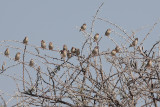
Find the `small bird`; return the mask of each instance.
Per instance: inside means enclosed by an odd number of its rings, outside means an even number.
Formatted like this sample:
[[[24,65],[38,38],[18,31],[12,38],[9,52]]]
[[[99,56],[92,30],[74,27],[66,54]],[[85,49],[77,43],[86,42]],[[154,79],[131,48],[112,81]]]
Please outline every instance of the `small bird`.
[[[15,56],[15,61],[16,61],[20,59],[20,52],[18,52]]]
[[[76,49],[76,56],[79,56],[80,54],[80,49]]]
[[[99,33],[96,33],[94,37],[94,42],[96,42],[97,41],[99,37]]]
[[[76,51],[76,48],[74,47],[71,48],[71,52],[73,55]]]
[[[66,50],[67,52],[67,45],[64,44],[63,46],[63,50]]]
[[[9,52],[10,53],[8,48],[7,48],[4,53],[6,56],[9,56]]]
[[[138,38],[134,38],[136,39],[132,42],[132,45],[131,43],[129,47],[133,47],[137,45],[138,43]]]
[[[106,36],[109,36],[111,32],[111,29],[110,28],[108,29],[107,30],[105,33]]]
[[[4,65],[2,65],[2,71],[4,71]]]
[[[112,50],[111,53],[112,56],[115,56],[116,54],[116,50]]]
[[[29,65],[30,67],[34,66],[34,61],[35,60],[31,59]]]
[[[97,55],[98,53],[98,51],[99,47],[97,46],[95,46],[92,52],[93,55]]]
[[[85,31],[87,26],[86,25],[85,23],[81,26],[80,31]]]
[[[23,44],[28,44],[28,37],[25,37],[23,41]]]
[[[120,47],[118,46],[117,45],[115,49],[116,53],[120,52]]]
[[[152,60],[150,58],[146,66],[148,68],[152,67]]]
[[[67,55],[67,50],[62,50],[60,51],[61,53],[61,59],[65,59],[65,58]]]
[[[53,50],[54,46],[53,48],[53,43],[51,41],[49,44],[49,50]]]
[[[67,54],[68,59],[69,59],[73,56],[72,55],[68,49]]]
[[[46,49],[46,44],[44,40],[42,40],[41,43],[41,48]]]

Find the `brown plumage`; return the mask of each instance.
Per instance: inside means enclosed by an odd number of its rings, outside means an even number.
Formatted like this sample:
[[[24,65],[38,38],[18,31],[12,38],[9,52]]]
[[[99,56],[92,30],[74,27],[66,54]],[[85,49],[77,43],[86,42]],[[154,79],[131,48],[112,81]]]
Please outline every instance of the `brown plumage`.
[[[7,48],[4,53],[6,56],[9,56],[9,52],[10,53],[8,48]]]
[[[120,52],[120,47],[118,46],[117,45],[115,49],[116,53]]]
[[[61,59],[64,59],[67,55],[67,50],[61,50]]]
[[[80,31],[85,31],[87,26],[86,25],[85,23],[81,26]]]
[[[73,55],[76,51],[76,48],[74,47],[71,48],[71,52]]]
[[[64,44],[63,46],[63,50],[64,50],[68,51],[67,47],[68,46]]]
[[[69,59],[73,56],[72,55],[71,53],[68,49],[67,54],[68,59]]]
[[[28,37],[25,37],[23,41],[23,44],[28,44]]]
[[[94,42],[96,42],[98,40],[99,36],[99,34],[97,32],[94,37]]]
[[[152,66],[152,60],[150,59],[147,63],[146,67],[149,68],[153,67]]]
[[[131,43],[129,47],[133,47],[137,45],[138,43],[138,38],[134,38],[136,39],[132,42],[132,45]]]
[[[35,60],[31,59],[29,65],[29,66],[33,67],[31,66],[34,66],[34,61]]]
[[[116,50],[112,50],[111,53],[112,56],[115,56],[116,54]]]
[[[42,40],[41,43],[41,48],[46,49],[46,44],[44,40]]]
[[[98,48],[100,47],[96,46],[93,50],[92,53],[93,55],[97,55],[98,53]]]
[[[105,33],[106,36],[109,36],[111,32],[111,29],[107,29]]]
[[[79,56],[80,54],[80,50],[78,49],[76,49],[76,55]]]
[[[53,50],[54,46],[53,48],[53,44],[54,43],[50,42],[48,48],[49,46],[49,50]]]
[[[18,52],[15,56],[15,61],[16,61],[20,59],[20,52]]]

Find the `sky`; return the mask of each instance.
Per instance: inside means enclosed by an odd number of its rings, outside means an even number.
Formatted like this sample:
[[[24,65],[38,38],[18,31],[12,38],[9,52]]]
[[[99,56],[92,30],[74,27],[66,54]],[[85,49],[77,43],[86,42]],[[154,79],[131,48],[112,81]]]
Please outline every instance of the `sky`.
[[[135,35],[142,40],[149,30],[153,25],[160,17],[159,11],[160,9],[160,0],[117,0],[118,1],[112,0],[54,0],[0,0],[0,41],[5,40],[17,40],[22,41],[26,35],[29,37],[29,43],[35,45],[40,46],[40,41],[44,40],[48,42],[52,41],[56,48],[61,48],[65,43],[69,47],[75,46],[81,48],[84,38],[81,32],[79,32],[79,28],[83,23],[87,23],[87,30],[89,33],[90,29],[92,20],[99,6],[104,2],[103,6],[97,16],[106,19],[122,27],[127,32],[131,35],[131,32],[141,28],[142,27],[146,27],[145,29]],[[159,23],[153,31],[144,44],[146,48],[150,48],[152,44],[153,44],[160,39],[160,28]],[[94,33],[100,33],[101,36],[103,36],[106,29],[110,27],[116,30],[118,30],[107,23],[103,22],[97,19],[95,23]],[[102,46],[107,48],[112,47],[112,42],[107,41],[103,40],[102,42]],[[7,90],[9,86],[0,79],[0,88],[2,87]],[[118,42],[117,36],[113,36]],[[4,49],[0,51],[1,53]]]

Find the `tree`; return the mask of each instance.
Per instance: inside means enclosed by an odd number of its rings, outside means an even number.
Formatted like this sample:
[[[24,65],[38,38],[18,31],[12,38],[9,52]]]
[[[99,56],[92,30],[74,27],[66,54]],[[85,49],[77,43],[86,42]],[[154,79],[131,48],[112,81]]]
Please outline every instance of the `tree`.
[[[6,67],[5,62],[2,66],[0,74],[9,78],[13,79],[16,83],[17,91],[14,96],[10,96],[14,99],[18,99],[14,106],[52,106],[72,106],[70,107],[82,106],[86,107],[91,106],[128,107],[133,107],[138,105],[145,106],[149,106],[153,105],[157,107],[160,100],[160,81],[159,48],[159,41],[154,44],[150,50],[144,50],[143,44],[154,28],[158,23],[157,21],[147,34],[142,41],[139,42],[138,38],[134,37],[136,32],[134,32],[130,35],[121,27],[115,24],[108,20],[97,16],[99,11],[103,4],[98,8],[98,9],[92,21],[91,30],[90,32],[86,32],[87,24],[83,24],[80,28],[80,32],[86,37],[86,39],[80,48],[74,47],[68,48],[66,44],[60,50],[54,48],[54,44],[50,42],[48,46],[44,39],[41,42],[41,46],[36,46],[29,43],[29,39],[27,37],[22,41],[13,40],[11,41],[7,40],[1,41],[6,49],[1,55],[7,58],[10,65]],[[93,34],[94,25],[96,20],[99,20],[107,23],[119,30],[121,32],[118,32],[115,30],[108,28],[103,32],[104,36],[100,37],[99,33]],[[100,44],[102,39],[106,39],[111,40],[114,44],[116,48],[105,50],[101,50],[102,48]],[[14,74],[6,75],[6,71],[15,67],[19,68],[17,70],[20,74],[20,76]],[[6,102],[3,95],[1,93],[0,97],[2,106],[7,106]],[[122,41],[121,43],[117,42],[112,36],[113,34],[117,35]],[[14,44],[19,44],[15,46]],[[142,101],[144,103],[139,103]]]

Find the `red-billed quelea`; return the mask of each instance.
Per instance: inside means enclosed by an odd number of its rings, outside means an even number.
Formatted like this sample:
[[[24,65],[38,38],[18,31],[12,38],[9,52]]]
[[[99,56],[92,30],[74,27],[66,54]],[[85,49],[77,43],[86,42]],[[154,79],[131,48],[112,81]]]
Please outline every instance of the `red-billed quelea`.
[[[87,26],[86,25],[85,23],[81,26],[80,31],[85,31]]]
[[[115,56],[116,54],[116,50],[112,50],[111,53],[112,56]]]
[[[9,52],[10,53],[8,48],[7,48],[4,53],[6,56],[9,56]]]
[[[34,61],[35,60],[31,59],[29,65],[31,67],[35,66],[34,65]]]
[[[152,66],[152,60],[150,59],[147,63],[146,67],[149,68],[153,67]]]
[[[25,37],[23,41],[23,44],[28,44],[28,37]]]
[[[76,48],[74,47],[71,48],[71,52],[73,55],[76,51]]]
[[[41,43],[41,48],[46,49],[46,44],[44,40],[42,40]]]
[[[49,50],[53,50],[54,46],[53,48],[53,43],[51,41],[49,44]]]
[[[95,46],[92,52],[93,55],[98,55],[98,51],[99,47],[97,46]]]
[[[65,51],[69,50],[67,49],[67,45],[64,44],[63,46],[63,50],[67,50]]]
[[[115,49],[116,53],[120,52],[120,47],[118,46],[117,45]]]
[[[94,42],[98,42],[97,41],[99,37],[99,33],[96,33],[94,37]]]
[[[69,59],[73,56],[72,55],[71,53],[68,49],[67,54],[68,59]]]
[[[110,27],[109,29],[106,30],[105,35],[108,36],[110,35],[111,31]]]
[[[137,45],[138,43],[138,38],[134,38],[136,39],[132,42],[132,45],[131,43],[129,47],[133,47]]]
[[[15,61],[19,60],[20,58],[20,52],[17,52],[16,56],[15,54]]]
[[[61,53],[61,59],[65,59],[65,58],[67,55],[67,50],[62,50],[60,51]]]
[[[80,49],[76,49],[76,56],[79,56],[80,54]]]

